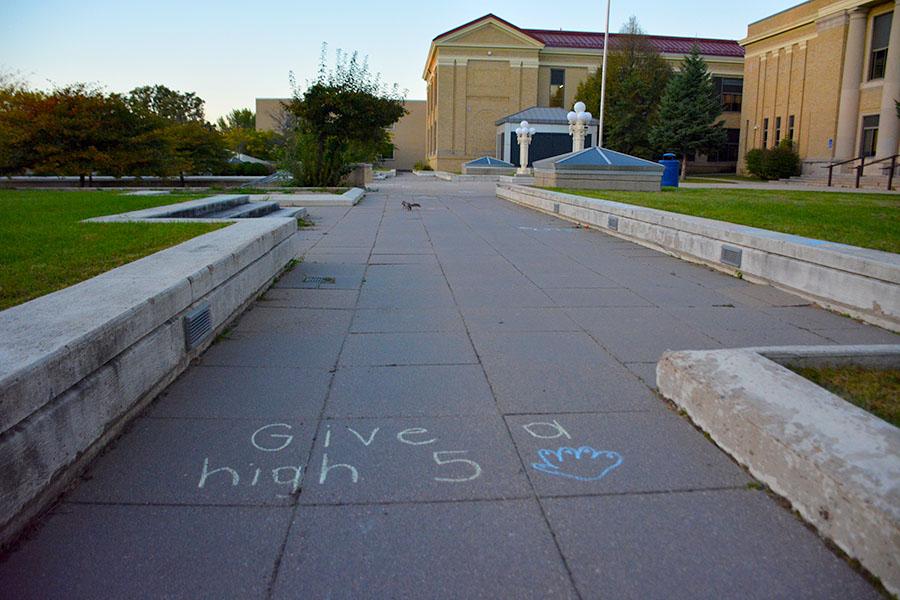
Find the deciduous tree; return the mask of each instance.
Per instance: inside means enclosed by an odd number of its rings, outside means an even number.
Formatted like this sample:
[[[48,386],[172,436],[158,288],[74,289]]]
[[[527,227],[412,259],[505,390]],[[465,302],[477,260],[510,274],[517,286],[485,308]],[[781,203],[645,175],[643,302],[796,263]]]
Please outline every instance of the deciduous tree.
[[[672,72],[669,65],[647,39],[636,18],[632,16],[623,26],[620,34],[610,41],[610,47],[607,59],[607,96],[605,106],[603,146],[629,154],[650,158],[654,155],[654,149],[649,140],[649,133],[657,118],[660,101]],[[585,103],[594,114],[599,115],[602,71],[598,70],[579,85],[577,98]]]

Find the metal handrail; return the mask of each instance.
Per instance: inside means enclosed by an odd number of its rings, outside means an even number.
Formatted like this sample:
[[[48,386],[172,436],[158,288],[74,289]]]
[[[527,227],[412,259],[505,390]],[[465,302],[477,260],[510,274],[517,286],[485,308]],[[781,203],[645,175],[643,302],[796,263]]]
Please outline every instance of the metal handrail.
[[[859,189],[861,176],[866,165],[866,156],[863,155],[846,160],[832,163],[821,167],[828,169],[828,179],[827,186],[832,187],[833,168],[845,164],[860,161],[860,164],[855,167],[856,171],[855,188]],[[887,190],[891,191],[893,182],[893,178],[897,164],[897,159],[900,154],[893,155],[869,162],[868,166],[890,160],[891,164],[888,180]]]

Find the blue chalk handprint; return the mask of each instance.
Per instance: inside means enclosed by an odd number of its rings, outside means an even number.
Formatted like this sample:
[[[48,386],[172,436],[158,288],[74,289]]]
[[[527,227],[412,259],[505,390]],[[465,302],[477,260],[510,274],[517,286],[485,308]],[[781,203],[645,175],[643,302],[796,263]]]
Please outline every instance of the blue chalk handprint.
[[[542,462],[532,464],[533,468],[547,474],[570,478],[582,481],[598,481],[622,464],[623,460],[621,455],[616,451],[597,450],[589,446],[582,446],[577,448],[567,447],[561,447],[557,450],[545,449],[538,450],[538,455]]]

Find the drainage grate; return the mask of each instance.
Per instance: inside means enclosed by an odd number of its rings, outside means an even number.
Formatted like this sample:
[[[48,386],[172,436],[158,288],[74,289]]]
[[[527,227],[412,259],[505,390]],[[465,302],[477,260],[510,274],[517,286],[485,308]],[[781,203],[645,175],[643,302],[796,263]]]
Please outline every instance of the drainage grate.
[[[618,217],[610,215],[608,217],[608,228],[614,230],[618,230],[618,226],[619,222]]]
[[[560,204],[558,203],[554,203],[553,206],[553,212],[558,214],[560,211]]]
[[[742,255],[742,250],[738,248],[722,245],[720,260],[721,263],[736,267],[741,267]]]
[[[208,303],[205,302],[200,305],[186,314],[184,318],[184,327],[186,350],[191,350],[198,346],[212,331],[212,325],[210,307]]]
[[[335,277],[327,276],[305,276],[302,283],[314,284],[317,288],[324,284],[335,284],[336,282]]]

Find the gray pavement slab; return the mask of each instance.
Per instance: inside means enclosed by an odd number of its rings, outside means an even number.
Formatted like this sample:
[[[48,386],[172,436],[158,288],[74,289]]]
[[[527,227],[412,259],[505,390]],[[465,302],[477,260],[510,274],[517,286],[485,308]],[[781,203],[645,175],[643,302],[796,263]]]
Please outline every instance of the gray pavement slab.
[[[739,467],[675,413],[660,408],[652,411],[595,415],[519,415],[506,417],[519,453],[538,496],[549,496],[651,492],[744,486],[751,480]]]
[[[544,288],[544,290],[554,301],[559,307],[618,307],[641,306],[653,306],[650,302],[631,290],[620,288],[558,288],[550,289]]]
[[[273,598],[297,598],[299,593],[312,598],[504,598],[577,598],[538,505],[532,500],[515,501],[300,507],[288,540]]]
[[[226,339],[214,344],[202,357],[199,363],[208,366],[288,367],[325,367],[330,368],[335,365],[344,339],[344,335],[309,335],[288,331],[275,332],[235,332]]]
[[[504,423],[498,415],[474,417],[429,417],[326,420],[321,422],[310,462],[309,472],[300,499],[301,504],[332,504],[479,499],[504,499],[530,497],[531,491]]]
[[[536,286],[528,284],[524,284],[516,286],[491,284],[479,286],[461,286],[451,282],[453,293],[459,306],[463,308],[488,308],[497,306],[514,307],[546,307],[553,306],[553,301],[546,293]]]
[[[605,348],[614,356],[624,362],[655,362],[667,350],[718,348],[722,345],[689,323],[680,321],[661,309],[652,307],[609,307],[607,308],[575,308],[567,309],[567,314],[587,331]]]
[[[355,290],[273,288],[268,290],[260,301],[260,306],[266,306],[286,308],[318,308],[347,309],[355,306],[359,292]]]
[[[81,503],[164,504],[205,505],[289,505],[304,475],[314,427],[295,421],[192,419],[158,419],[142,418],[134,422],[130,430],[112,445],[112,449],[94,462],[67,501]]]
[[[452,308],[455,304],[454,299],[445,282],[443,285],[429,288],[410,288],[376,287],[364,285],[360,293],[358,307],[363,308],[403,309],[410,308]]]
[[[274,333],[279,331],[296,333],[300,335],[341,335],[347,332],[354,314],[348,310],[294,308],[276,307],[261,303],[256,305],[242,316],[233,331],[237,333]]]
[[[656,406],[659,402],[639,380],[582,332],[545,332],[473,333],[473,339],[502,413],[604,412],[608,411],[647,410]]]
[[[429,308],[427,309],[360,309],[355,312],[350,329],[351,333],[425,332],[432,332],[443,331],[460,333],[464,331],[464,324],[459,312],[454,308]]]
[[[199,598],[265,598],[280,547],[291,520],[291,509],[271,507],[219,507],[87,505],[65,504],[56,508],[34,537],[0,563],[0,597],[19,600],[93,600],[99,598],[167,598],[192,600]]]
[[[328,368],[311,369],[307,368],[240,367],[197,365],[187,371],[161,394],[157,401],[147,412],[147,416],[159,418],[236,419],[316,419],[324,404],[331,378]]]
[[[761,598],[823,599],[878,598],[878,594],[842,560],[829,551],[818,537],[762,492],[751,490],[722,490],[685,493],[559,498],[541,500],[582,598],[661,598],[672,599],[707,598],[736,599]]]
[[[273,286],[277,288],[334,289],[358,289],[361,285],[366,268],[365,264],[347,264],[303,262],[284,275]],[[316,278],[330,278],[334,281],[320,281]]]
[[[506,332],[517,331],[581,331],[580,327],[560,308],[534,308],[499,307],[489,308],[462,309],[463,316],[470,329],[481,332],[494,331]]]
[[[331,417],[428,416],[457,416],[477,414],[497,415],[497,409],[490,388],[480,365],[436,365],[381,367],[357,367],[341,368],[336,372],[325,410],[325,415]]]
[[[340,366],[375,366],[441,364],[476,364],[477,359],[468,338],[464,333],[431,332],[405,333],[380,333],[352,334],[348,337],[340,358]]]

